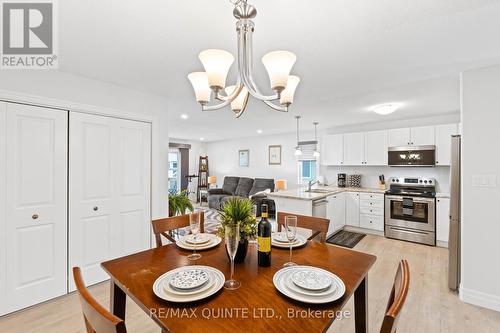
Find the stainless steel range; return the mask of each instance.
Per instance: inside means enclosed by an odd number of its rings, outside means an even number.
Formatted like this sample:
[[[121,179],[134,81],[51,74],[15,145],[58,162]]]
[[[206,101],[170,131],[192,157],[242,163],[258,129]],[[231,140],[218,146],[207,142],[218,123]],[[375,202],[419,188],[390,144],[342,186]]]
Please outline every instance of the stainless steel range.
[[[385,233],[386,237],[425,244],[432,245],[436,244],[435,194],[436,188],[435,179],[431,178],[396,178],[394,177],[389,179],[390,186],[385,195]]]

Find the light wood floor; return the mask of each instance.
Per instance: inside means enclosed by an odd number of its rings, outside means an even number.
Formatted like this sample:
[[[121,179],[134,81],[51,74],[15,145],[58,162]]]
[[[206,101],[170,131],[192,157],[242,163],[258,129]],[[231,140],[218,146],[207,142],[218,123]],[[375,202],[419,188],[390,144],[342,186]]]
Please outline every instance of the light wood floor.
[[[369,274],[369,325],[371,333],[379,331],[381,322],[398,261],[403,258],[409,261],[411,272],[410,292],[404,309],[400,319],[398,333],[414,332],[419,333],[449,332],[454,333],[500,333],[500,313],[462,303],[456,294],[449,291],[447,287],[447,250],[443,249],[386,239],[382,237],[368,235],[354,249],[376,255],[377,261]],[[77,296],[71,294],[0,319],[0,332],[19,333],[65,333],[84,332],[83,323]],[[159,333],[159,329],[134,303],[128,300],[126,324],[129,332],[147,333],[152,332]],[[109,305],[109,287],[107,282],[91,287],[91,291],[102,304]],[[354,332],[354,318],[335,321],[328,332]],[[344,309],[353,311],[352,299]]]

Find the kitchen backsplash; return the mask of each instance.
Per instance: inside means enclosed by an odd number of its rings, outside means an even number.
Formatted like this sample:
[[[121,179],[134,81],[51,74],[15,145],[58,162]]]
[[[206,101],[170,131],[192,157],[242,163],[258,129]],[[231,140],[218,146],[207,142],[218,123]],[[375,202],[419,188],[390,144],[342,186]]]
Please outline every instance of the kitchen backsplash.
[[[340,173],[352,174],[356,173],[361,175],[361,187],[375,188],[378,187],[379,181],[379,175],[384,174],[386,181],[391,177],[431,177],[436,179],[437,185],[437,192],[445,193],[449,193],[449,181],[450,167],[400,167],[378,166],[363,166],[359,167],[339,166],[321,166],[320,170],[320,174],[324,176],[326,181],[330,185],[337,185],[337,174]]]

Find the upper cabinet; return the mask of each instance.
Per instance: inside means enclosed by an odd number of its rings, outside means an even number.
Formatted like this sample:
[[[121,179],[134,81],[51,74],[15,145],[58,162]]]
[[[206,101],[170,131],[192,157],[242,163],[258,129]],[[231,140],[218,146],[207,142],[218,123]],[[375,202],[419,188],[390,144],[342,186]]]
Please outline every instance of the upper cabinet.
[[[447,124],[443,125],[415,127],[365,132],[348,133],[344,134],[327,135],[323,137],[322,146],[322,165],[348,165],[352,166],[367,165],[388,165],[388,147],[413,146],[436,145],[436,165],[450,165],[451,136],[458,133],[458,124]]]
[[[364,164],[365,160],[364,151],[365,153],[364,142],[364,133],[349,133],[344,135],[344,165],[360,165]]]
[[[410,128],[403,128],[399,129],[390,129],[388,132],[388,146],[390,147],[403,146],[410,145],[411,143],[411,139]]]
[[[365,154],[364,164],[369,165],[388,165],[388,156],[387,152],[388,142],[388,131],[373,131],[371,132],[366,132],[364,136],[364,156]]]
[[[344,134],[336,134],[334,135],[327,135],[323,137],[322,150],[322,161],[324,165],[344,165]]]
[[[436,151],[436,166],[443,166],[450,165],[451,151],[451,136],[458,134],[458,124],[446,124],[444,125],[439,125],[435,127]]]
[[[415,127],[411,128],[411,142],[410,144],[414,146],[431,145],[435,145],[435,130],[434,126],[426,126],[422,127]]]

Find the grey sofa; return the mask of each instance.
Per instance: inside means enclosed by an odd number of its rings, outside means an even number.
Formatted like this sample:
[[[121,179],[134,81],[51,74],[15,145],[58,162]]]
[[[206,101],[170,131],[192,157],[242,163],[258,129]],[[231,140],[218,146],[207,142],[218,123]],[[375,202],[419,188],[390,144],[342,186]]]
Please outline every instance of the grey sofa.
[[[269,207],[270,215],[274,215],[274,201],[268,198],[264,195],[254,195],[269,188],[273,193],[274,189],[274,179],[254,178],[256,179],[243,177],[227,176],[224,180],[222,188],[218,189],[212,189],[208,190],[208,203],[210,208],[219,210],[225,202],[230,198],[234,196],[249,198],[253,199],[257,205],[259,215],[261,204],[265,202]]]

